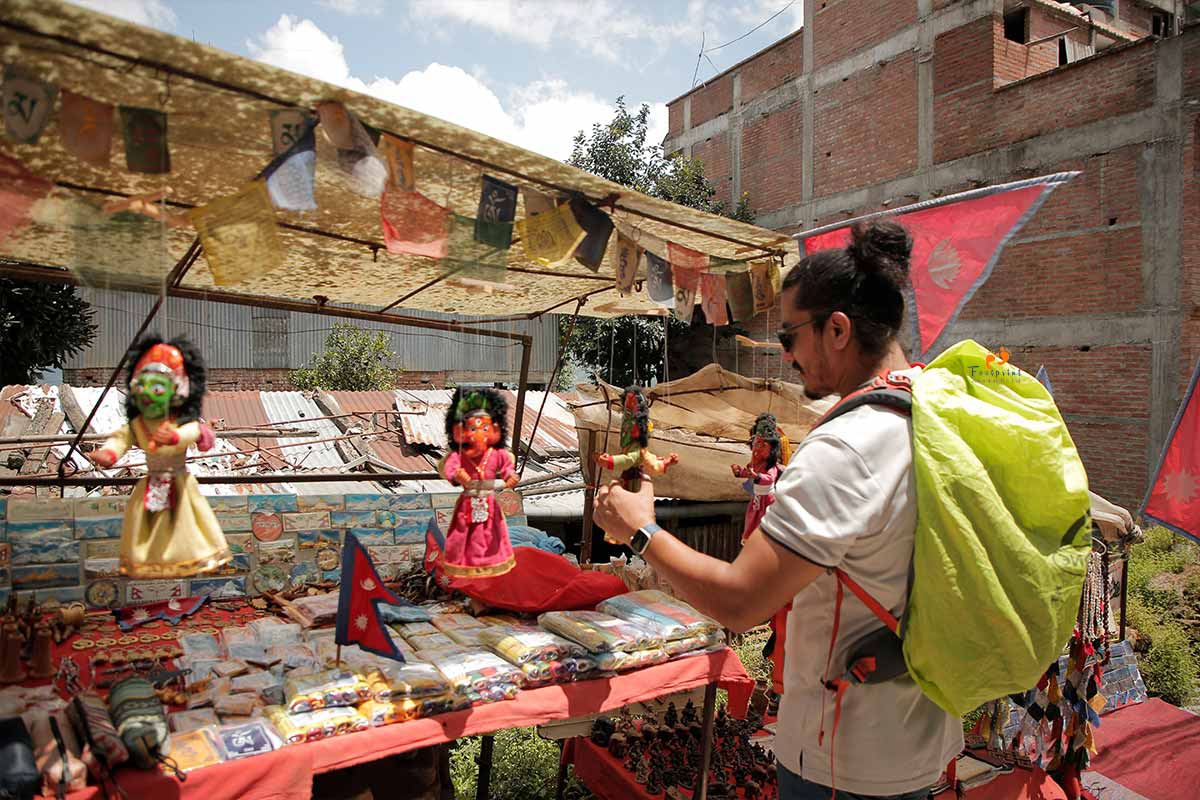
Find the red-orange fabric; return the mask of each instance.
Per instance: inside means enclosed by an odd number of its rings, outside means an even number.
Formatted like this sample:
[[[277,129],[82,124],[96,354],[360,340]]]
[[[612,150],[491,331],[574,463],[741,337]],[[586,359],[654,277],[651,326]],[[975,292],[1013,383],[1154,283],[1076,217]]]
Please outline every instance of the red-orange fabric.
[[[515,564],[513,569],[503,575],[489,578],[465,579],[454,579],[451,584],[453,588],[493,608],[528,613],[538,613],[546,611],[591,609],[604,600],[628,591],[622,580],[612,575],[593,571],[583,571],[561,556],[531,547],[518,547],[514,549]]]
[[[1190,800],[1196,797],[1196,787],[1200,786],[1200,717],[1152,697],[1143,703],[1126,707],[1105,715],[1093,734],[1099,751],[1088,768],[1144,797],[1159,800]]]

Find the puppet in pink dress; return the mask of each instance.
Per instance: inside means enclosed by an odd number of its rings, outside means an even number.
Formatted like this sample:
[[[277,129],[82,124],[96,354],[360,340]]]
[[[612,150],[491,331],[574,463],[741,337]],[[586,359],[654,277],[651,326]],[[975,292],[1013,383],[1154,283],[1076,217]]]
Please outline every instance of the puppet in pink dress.
[[[730,468],[736,477],[745,478],[744,488],[751,496],[746,511],[742,538],[743,543],[759,525],[769,507],[775,500],[775,484],[787,460],[787,439],[778,428],[774,414],[764,413],[758,416],[751,430],[750,444],[751,450],[751,462],[746,466],[734,465]]]
[[[453,512],[438,565],[443,574],[452,578],[482,578],[503,575],[513,568],[515,561],[506,523],[496,497],[496,491],[515,486],[519,479],[512,454],[506,447],[507,404],[497,392],[485,389],[459,389],[454,393],[446,422],[448,436],[452,442],[452,449],[440,466],[440,472],[450,483],[464,488]]]

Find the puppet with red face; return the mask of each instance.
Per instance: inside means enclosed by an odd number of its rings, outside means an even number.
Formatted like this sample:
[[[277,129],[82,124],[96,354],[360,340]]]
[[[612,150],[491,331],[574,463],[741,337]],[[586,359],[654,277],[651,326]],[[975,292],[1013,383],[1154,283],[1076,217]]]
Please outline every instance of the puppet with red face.
[[[745,478],[744,488],[752,496],[746,511],[743,535],[743,542],[757,528],[768,508],[774,502],[775,484],[787,460],[789,447],[786,436],[778,429],[775,415],[763,412],[757,418],[750,432],[751,462],[747,465],[732,465],[731,470],[736,477]]]
[[[446,419],[446,431],[452,447],[440,466],[440,473],[451,483],[464,489],[456,504],[442,550],[439,569],[447,577],[480,578],[502,575],[514,567],[514,557],[505,520],[496,497],[497,490],[514,487],[519,479],[512,454],[507,448],[507,404],[497,392],[486,389],[460,389],[455,392]]]

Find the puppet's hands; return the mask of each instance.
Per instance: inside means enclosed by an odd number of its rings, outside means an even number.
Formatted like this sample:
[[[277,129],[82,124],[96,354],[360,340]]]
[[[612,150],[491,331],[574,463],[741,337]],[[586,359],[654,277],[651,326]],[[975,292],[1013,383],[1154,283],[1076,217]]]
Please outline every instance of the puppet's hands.
[[[460,467],[454,474],[454,482],[460,486],[466,486],[471,480],[469,473],[464,469]]]
[[[600,453],[595,456],[596,462],[606,469],[611,470],[614,468],[614,459],[612,455],[605,453]]]
[[[155,429],[151,437],[154,442],[159,445],[174,445],[179,443],[180,437],[178,430],[173,423],[164,421]]]
[[[679,462],[679,456],[675,453],[671,453],[664,459],[663,464],[664,468],[669,467]]]
[[[514,472],[504,481],[505,485],[508,489],[512,489],[518,484],[520,480],[520,476],[518,473]]]
[[[750,477],[748,471],[743,465],[735,464],[730,466],[732,473],[735,477],[742,478]]]
[[[87,456],[93,463],[102,468],[110,468],[118,459],[117,455],[112,449],[105,448],[88,453]]]

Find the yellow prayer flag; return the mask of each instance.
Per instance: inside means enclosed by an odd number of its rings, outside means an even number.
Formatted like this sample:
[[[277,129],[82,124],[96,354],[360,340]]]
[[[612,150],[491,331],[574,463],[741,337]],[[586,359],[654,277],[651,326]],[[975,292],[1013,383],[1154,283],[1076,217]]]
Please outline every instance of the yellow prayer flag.
[[[238,284],[268,273],[282,265],[284,258],[284,251],[278,235],[274,211],[265,182],[257,179],[236,194],[221,198],[205,206],[191,210],[189,216],[199,235],[205,256],[217,285],[224,286]]]
[[[413,159],[414,147],[412,142],[402,140],[389,134],[383,133],[378,147],[379,153],[383,156],[388,168],[390,186],[405,191],[413,191],[415,187],[415,177],[413,165]]]
[[[523,244],[527,255],[535,261],[550,266],[558,265],[567,261],[586,236],[586,232],[578,223],[569,205],[565,204],[552,211],[515,222],[515,229]]]

